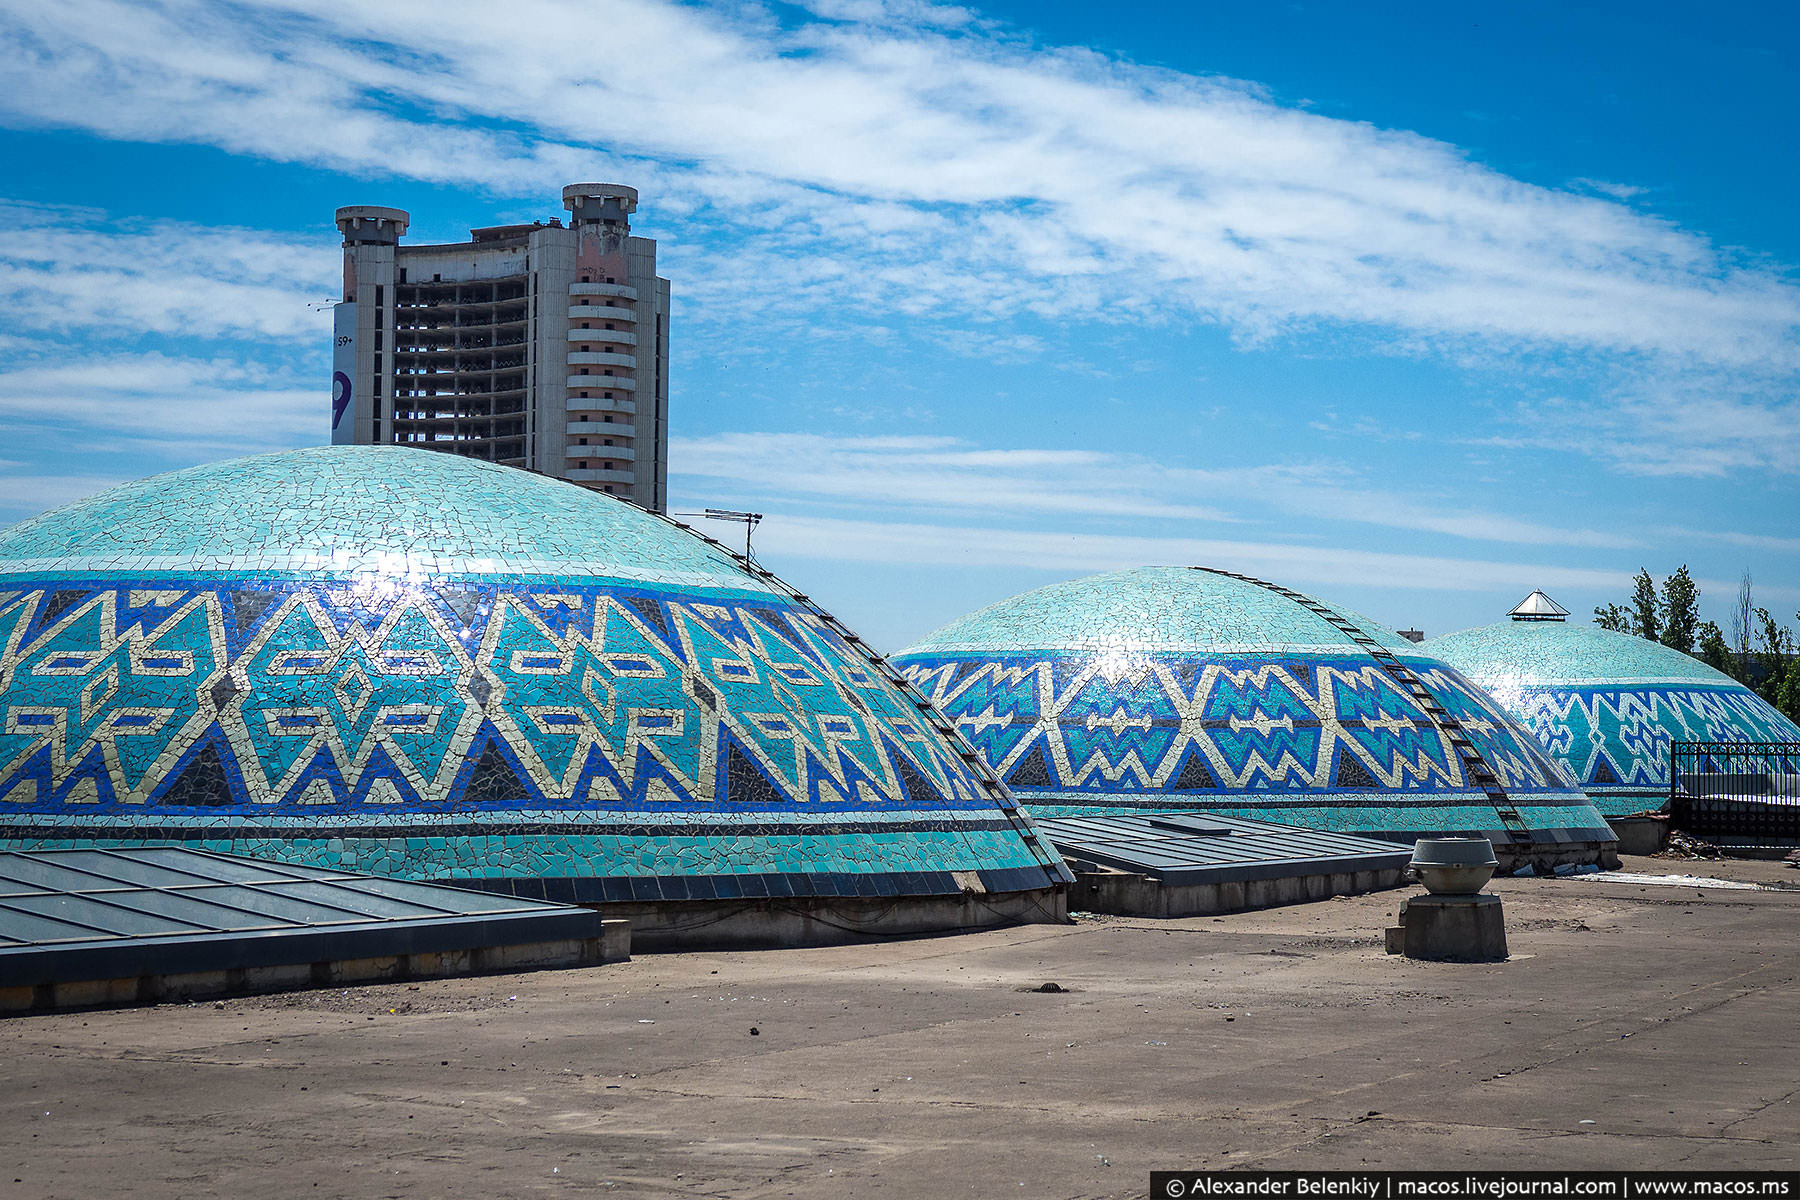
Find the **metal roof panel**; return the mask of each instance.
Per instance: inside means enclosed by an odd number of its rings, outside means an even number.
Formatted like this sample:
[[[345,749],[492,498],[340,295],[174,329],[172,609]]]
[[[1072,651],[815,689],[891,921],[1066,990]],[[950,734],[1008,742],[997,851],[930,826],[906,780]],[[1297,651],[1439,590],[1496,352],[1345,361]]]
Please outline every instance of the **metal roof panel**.
[[[1394,869],[1410,860],[1410,847],[1363,837],[1232,817],[1148,813],[1035,819],[1038,829],[1065,857],[1150,876],[1170,885],[1228,882],[1350,871]]]

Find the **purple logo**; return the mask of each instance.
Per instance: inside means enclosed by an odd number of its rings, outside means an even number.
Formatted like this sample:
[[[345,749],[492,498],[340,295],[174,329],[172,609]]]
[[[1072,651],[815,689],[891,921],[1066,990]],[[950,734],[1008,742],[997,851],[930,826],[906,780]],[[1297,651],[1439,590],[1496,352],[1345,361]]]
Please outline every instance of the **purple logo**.
[[[352,395],[352,383],[346,372],[338,371],[333,374],[332,429],[337,428],[350,403]]]

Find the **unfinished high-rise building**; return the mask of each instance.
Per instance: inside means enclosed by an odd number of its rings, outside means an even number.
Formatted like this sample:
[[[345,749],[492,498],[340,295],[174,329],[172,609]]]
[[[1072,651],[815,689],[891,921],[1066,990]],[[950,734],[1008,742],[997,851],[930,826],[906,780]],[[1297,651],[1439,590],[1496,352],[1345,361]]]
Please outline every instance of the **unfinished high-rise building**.
[[[335,212],[344,247],[344,286],[335,316],[332,439],[335,444],[401,444],[446,451],[557,476],[660,512],[666,508],[667,480],[669,282],[656,274],[656,241],[631,235],[629,220],[638,199],[634,188],[612,184],[574,184],[562,190],[568,221],[474,228],[467,243],[400,245],[411,218],[405,210],[354,205]]]

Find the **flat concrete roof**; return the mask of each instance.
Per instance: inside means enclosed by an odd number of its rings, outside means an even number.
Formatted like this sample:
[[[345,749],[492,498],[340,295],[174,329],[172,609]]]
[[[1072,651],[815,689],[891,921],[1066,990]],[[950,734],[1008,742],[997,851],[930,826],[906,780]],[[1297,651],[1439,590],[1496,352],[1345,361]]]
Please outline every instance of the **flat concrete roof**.
[[[1498,965],[1427,964],[1384,955],[1380,935],[1408,890],[1229,916],[1160,921],[1118,918],[828,949],[652,955],[597,969],[386,985],[177,1006],[11,1018],[0,1023],[1,1098],[0,1194],[175,1196],[210,1194],[449,1196],[552,1194],[769,1197],[1142,1196],[1151,1168],[1794,1167],[1800,1159],[1800,1107],[1795,1101],[1799,891],[1732,891],[1574,880],[1500,879],[1514,960]],[[1782,864],[1626,860],[1630,871],[1800,883]],[[1050,980],[1068,991],[1027,991]]]

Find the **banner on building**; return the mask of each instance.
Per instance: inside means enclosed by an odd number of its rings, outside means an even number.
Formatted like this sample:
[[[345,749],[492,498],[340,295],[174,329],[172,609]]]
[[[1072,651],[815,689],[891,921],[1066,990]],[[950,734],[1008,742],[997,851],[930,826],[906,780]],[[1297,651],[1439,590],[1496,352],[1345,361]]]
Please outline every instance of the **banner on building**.
[[[332,399],[332,444],[352,444],[354,440],[354,380],[356,365],[356,348],[355,339],[357,304],[347,301],[336,305],[334,312]]]

